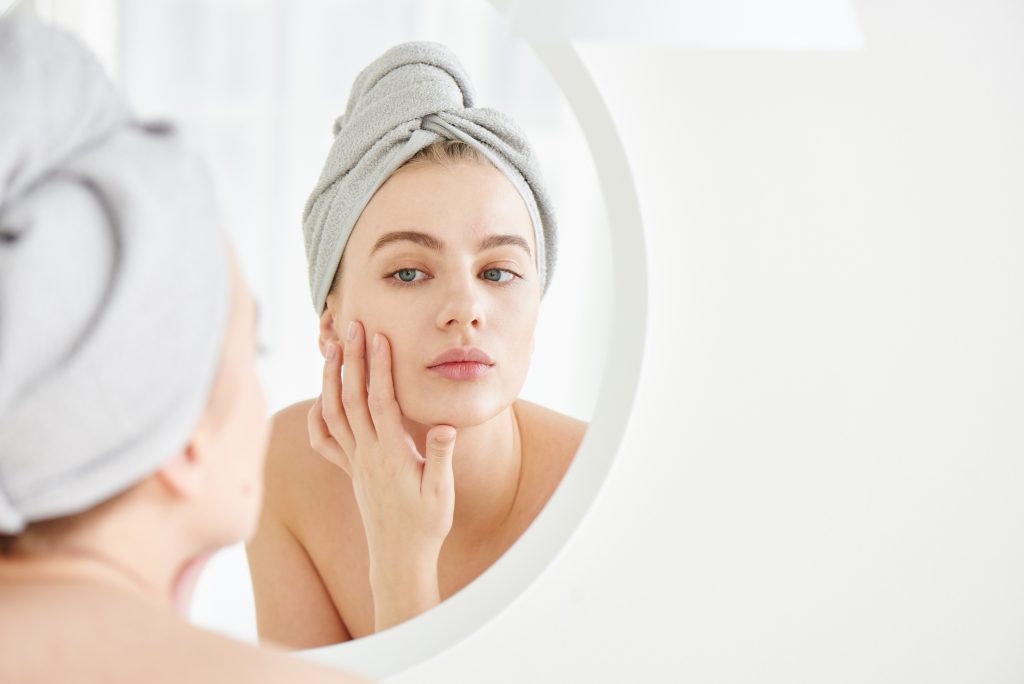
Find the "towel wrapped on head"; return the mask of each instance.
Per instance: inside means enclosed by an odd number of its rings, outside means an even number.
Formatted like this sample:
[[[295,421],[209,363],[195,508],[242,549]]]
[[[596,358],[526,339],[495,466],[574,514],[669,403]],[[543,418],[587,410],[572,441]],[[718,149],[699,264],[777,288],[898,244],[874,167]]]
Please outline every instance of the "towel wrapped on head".
[[[320,178],[305,207],[303,225],[313,305],[318,315],[322,312],[346,244],[358,218],[376,190],[406,161],[428,145],[444,139],[461,140],[477,149],[510,180],[524,200],[534,227],[538,273],[545,291],[552,275],[556,256],[556,224],[553,210],[535,157],[523,132],[510,117],[494,109],[474,107],[474,93],[463,67],[449,48],[439,43],[421,41],[398,44],[373,61],[356,77],[345,112],[334,124],[335,138]]]
[[[29,522],[77,513],[102,502],[147,476],[186,444],[202,414],[220,358],[230,299],[226,244],[218,225],[205,170],[168,125],[144,126],[134,122],[94,58],[72,38],[25,18],[0,18],[0,456],[0,534],[18,534]]]

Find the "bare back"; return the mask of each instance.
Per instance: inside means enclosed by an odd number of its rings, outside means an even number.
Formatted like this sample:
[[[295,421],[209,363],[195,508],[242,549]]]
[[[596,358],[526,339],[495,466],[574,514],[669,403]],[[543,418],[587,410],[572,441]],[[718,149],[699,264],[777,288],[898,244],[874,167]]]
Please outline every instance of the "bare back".
[[[313,400],[289,406],[275,416],[266,468],[266,496],[258,533],[248,548],[261,638],[296,648],[309,648],[366,636],[374,632],[373,599],[369,582],[369,553],[360,514],[348,475],[311,448],[305,420]],[[439,588],[442,601],[459,591],[495,562],[524,532],[550,498],[572,460],[586,428],[585,423],[520,399],[514,406],[522,437],[523,469],[516,502],[500,537],[470,548],[458,548],[446,541],[438,561]]]

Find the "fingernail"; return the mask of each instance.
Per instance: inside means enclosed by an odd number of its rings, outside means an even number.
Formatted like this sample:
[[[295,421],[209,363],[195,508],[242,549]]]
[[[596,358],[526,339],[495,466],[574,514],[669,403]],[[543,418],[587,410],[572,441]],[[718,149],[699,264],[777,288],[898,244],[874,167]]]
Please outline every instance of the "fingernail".
[[[335,344],[331,342],[327,342],[327,360],[333,360],[337,353],[337,349]]]
[[[350,321],[347,330],[346,335],[346,339],[349,343],[355,338],[356,332],[356,326],[355,321]]]
[[[373,339],[372,346],[372,350],[375,352],[379,351],[380,345],[380,333],[375,333]]]

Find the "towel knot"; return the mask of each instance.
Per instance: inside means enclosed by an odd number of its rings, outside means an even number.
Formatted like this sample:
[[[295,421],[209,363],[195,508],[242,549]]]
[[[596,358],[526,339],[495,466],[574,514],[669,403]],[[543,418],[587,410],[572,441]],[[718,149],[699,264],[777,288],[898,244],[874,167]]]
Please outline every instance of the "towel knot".
[[[510,180],[527,206],[535,234],[537,270],[545,292],[554,268],[556,253],[556,219],[538,164],[525,135],[512,118],[497,110],[475,106],[475,95],[466,72],[454,53],[443,44],[426,41],[402,43],[385,52],[357,75],[344,113],[333,122],[335,138],[318,182],[304,206],[303,225],[312,300],[317,314],[321,313],[349,237],[357,219],[378,188],[406,161],[428,145],[441,140],[462,140],[478,150]]]

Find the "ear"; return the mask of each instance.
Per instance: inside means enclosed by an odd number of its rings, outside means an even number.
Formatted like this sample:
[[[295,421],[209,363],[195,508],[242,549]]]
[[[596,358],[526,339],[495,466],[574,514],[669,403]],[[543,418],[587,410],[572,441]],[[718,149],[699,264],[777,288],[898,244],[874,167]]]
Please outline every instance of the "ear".
[[[173,495],[183,498],[192,498],[199,490],[201,485],[203,460],[200,453],[201,448],[197,446],[196,441],[190,441],[181,451],[172,458],[164,463],[155,473],[157,478]]]
[[[334,315],[331,308],[330,301],[325,307],[323,312],[320,316],[318,345],[322,356],[326,359],[326,347],[327,343],[332,342],[337,345],[339,349],[343,348],[334,326]]]

